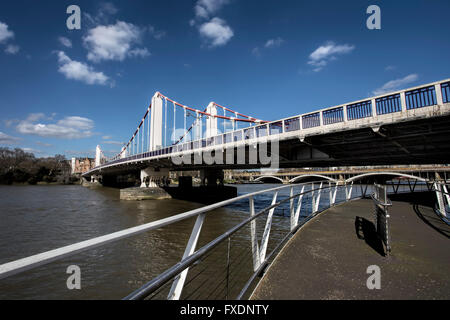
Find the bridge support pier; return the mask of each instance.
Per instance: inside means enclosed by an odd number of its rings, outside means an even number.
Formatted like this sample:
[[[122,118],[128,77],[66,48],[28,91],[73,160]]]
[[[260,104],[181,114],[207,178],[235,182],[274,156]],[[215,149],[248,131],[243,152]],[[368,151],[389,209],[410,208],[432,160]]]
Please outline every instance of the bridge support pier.
[[[141,183],[140,187],[143,188],[157,188],[161,186],[165,186],[169,184],[169,169],[167,168],[154,168],[150,167],[145,169],[141,170],[140,177]]]
[[[223,185],[224,178],[224,174],[223,170],[219,169],[211,169],[207,168],[209,169],[201,169],[200,172],[201,185],[204,186],[212,186]]]

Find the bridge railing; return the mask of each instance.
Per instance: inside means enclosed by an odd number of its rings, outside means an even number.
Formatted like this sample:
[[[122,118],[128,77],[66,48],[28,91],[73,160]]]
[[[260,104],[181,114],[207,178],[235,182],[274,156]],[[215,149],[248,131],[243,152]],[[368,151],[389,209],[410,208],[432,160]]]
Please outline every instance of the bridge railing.
[[[187,142],[162,148],[158,150],[131,155],[120,159],[115,159],[95,168],[91,171],[114,164],[147,158],[163,156],[181,152],[191,151],[200,149],[233,144],[237,142],[249,142],[255,139],[289,133],[315,130],[315,128],[366,119],[402,112],[449,103],[450,95],[450,78],[442,81],[411,88],[337,106],[297,116],[274,121],[263,124],[237,130],[226,132],[216,136]]]
[[[255,192],[172,216],[167,218],[102,236],[0,265],[0,279],[4,278],[101,246],[146,232],[162,228],[190,218],[197,218],[183,256],[182,260],[127,297],[127,299],[142,299],[154,293],[163,286],[171,285],[170,291],[167,297],[171,299],[180,299],[190,267],[201,262],[215,247],[229,240],[240,231],[245,231],[245,226],[250,226],[250,238],[253,266],[249,271],[258,273],[266,266],[269,260],[287,238],[294,233],[303,224],[324,209],[351,198],[347,191],[345,196],[341,197],[337,195],[346,186],[339,186],[326,182],[282,186]],[[206,215],[213,213],[215,209],[231,205],[247,199],[249,207],[249,216],[240,223],[197,250],[196,248]],[[288,210],[290,218],[286,236],[281,243],[275,243],[275,248],[269,252],[274,246],[269,240],[274,223],[275,210]],[[271,204],[258,211],[258,196],[273,194]],[[256,219],[263,219],[263,224],[258,227],[264,226],[263,230],[257,229],[256,224]],[[244,286],[243,282],[239,288],[240,298],[244,294],[240,289]],[[289,196],[283,195],[283,190],[289,191]],[[262,230],[262,236],[259,242],[257,234],[261,235]],[[230,297],[228,290],[226,297]],[[254,280],[255,275],[251,275]],[[188,283],[192,283],[190,278]],[[294,189],[298,189],[296,193]]]
[[[239,299],[247,297],[256,280],[290,237],[306,223],[322,211],[338,204],[368,196],[372,192],[371,186],[353,184],[337,185],[327,181],[320,181],[293,185],[286,185],[255,192],[159,220],[35,255],[0,265],[0,279],[8,277],[82,252],[147,232],[169,227],[181,221],[195,218],[196,220],[183,255],[180,261],[125,298],[128,299],[163,298],[176,299],[184,298],[193,299],[194,292],[197,299],[215,298],[220,299]],[[197,249],[203,225],[207,215],[218,214],[215,210],[224,207],[234,210],[236,203],[242,215],[242,221],[212,240]],[[215,269],[210,270],[207,258],[215,260],[222,254],[224,261],[219,267],[219,272]],[[242,212],[243,201],[248,201],[248,212]],[[397,185],[391,192],[402,192]],[[276,220],[278,215],[290,217]],[[226,248],[221,251],[215,249],[221,246]],[[403,192],[410,192],[406,188]],[[444,196],[449,196],[447,191]],[[236,253],[236,249],[242,250]],[[268,201],[269,205],[264,205]]]
[[[449,184],[442,182],[435,182],[433,185],[433,191],[435,191],[437,200],[436,202],[436,206],[435,210],[436,212],[444,221],[445,222],[450,225],[450,191],[449,193],[450,186]]]

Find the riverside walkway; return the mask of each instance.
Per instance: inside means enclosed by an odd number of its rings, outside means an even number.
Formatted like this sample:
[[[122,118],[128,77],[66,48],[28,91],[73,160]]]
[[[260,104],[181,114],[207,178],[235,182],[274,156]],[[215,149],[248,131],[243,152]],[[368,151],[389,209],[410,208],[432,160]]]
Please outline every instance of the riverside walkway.
[[[392,253],[386,257],[382,244],[375,235],[373,204],[372,200],[357,200],[325,211],[307,224],[290,240],[269,268],[250,298],[254,300],[267,299],[438,299],[450,299],[450,226],[441,221],[431,208],[418,202],[415,195],[414,205],[411,201],[396,201],[392,198],[393,206],[389,208],[392,245]],[[367,268],[372,265],[379,265],[381,273],[381,289],[368,290],[366,283],[368,278]],[[428,195],[424,199],[432,197]]]

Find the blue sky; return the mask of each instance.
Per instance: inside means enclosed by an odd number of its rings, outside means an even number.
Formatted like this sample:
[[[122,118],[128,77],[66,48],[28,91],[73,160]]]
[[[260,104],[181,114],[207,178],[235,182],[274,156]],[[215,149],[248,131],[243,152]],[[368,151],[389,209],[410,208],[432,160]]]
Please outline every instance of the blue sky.
[[[450,78],[450,21],[447,16],[450,9],[450,1],[365,1],[361,0],[333,1],[196,0],[124,1],[16,1],[0,1],[0,146],[21,147],[35,152],[37,157],[64,153],[67,157],[94,155],[95,145],[100,144],[104,150],[114,152],[120,149],[119,142],[127,142],[155,92],[160,91],[175,100],[202,110],[212,101],[260,119],[273,120],[367,97],[378,93]],[[81,30],[68,30],[66,7],[77,4],[82,11]],[[373,3],[381,7],[381,30],[368,30],[366,8]]]

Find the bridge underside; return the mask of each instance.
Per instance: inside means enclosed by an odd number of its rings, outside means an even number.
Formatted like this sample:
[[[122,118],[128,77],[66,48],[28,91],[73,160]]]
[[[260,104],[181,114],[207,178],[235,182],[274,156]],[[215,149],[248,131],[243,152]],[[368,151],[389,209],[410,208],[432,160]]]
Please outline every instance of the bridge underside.
[[[330,132],[304,137],[296,136],[279,142],[279,168],[288,168],[320,167],[341,166],[353,166],[419,164],[448,164],[450,157],[450,116],[427,118],[419,120],[400,122],[388,125],[383,125],[377,128],[369,127],[352,130]],[[103,168],[98,173],[104,175],[114,175],[132,173],[148,167],[161,168],[168,168],[175,171],[190,170],[198,170],[204,168],[211,168],[211,165],[204,164],[194,164],[194,156],[192,155],[190,164],[175,165],[170,157],[162,159],[144,160]],[[234,164],[226,164],[225,155],[222,164],[213,164],[214,169],[241,169],[260,168],[265,166],[258,164],[248,164],[248,147],[247,145],[245,164],[239,164],[236,158],[236,148]]]
[[[280,167],[304,167],[327,166],[355,166],[378,165],[419,164],[448,164],[450,157],[450,116],[425,119],[420,120],[396,123],[375,128],[370,127],[349,131],[334,132],[326,134],[306,137],[304,142],[292,140],[280,143],[280,155],[287,160],[280,163]],[[307,151],[310,151],[309,158]],[[319,153],[323,153],[322,158]]]

